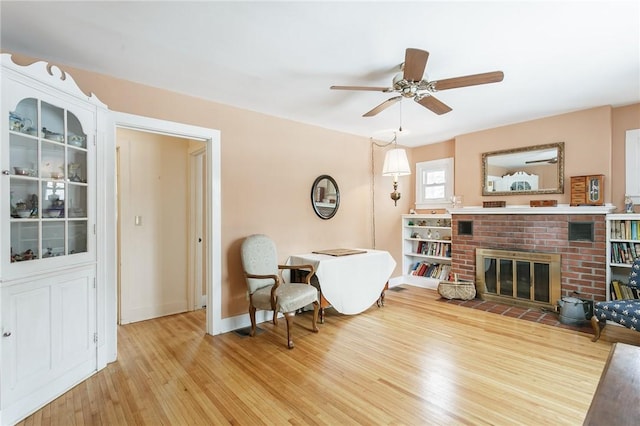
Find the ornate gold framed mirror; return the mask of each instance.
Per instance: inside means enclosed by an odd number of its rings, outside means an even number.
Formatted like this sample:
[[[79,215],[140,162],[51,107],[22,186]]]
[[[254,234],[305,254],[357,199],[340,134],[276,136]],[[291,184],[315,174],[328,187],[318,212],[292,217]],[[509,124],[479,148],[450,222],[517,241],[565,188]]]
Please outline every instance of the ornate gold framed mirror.
[[[482,154],[482,195],[495,195],[559,194],[564,193],[564,142],[553,143],[514,149],[489,152]]]

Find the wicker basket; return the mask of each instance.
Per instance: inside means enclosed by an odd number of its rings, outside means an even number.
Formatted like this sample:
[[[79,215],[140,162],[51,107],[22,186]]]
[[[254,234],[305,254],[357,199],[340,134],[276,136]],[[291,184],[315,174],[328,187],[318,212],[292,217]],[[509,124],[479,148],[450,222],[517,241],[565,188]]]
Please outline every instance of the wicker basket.
[[[470,300],[475,298],[476,294],[475,282],[457,281],[440,281],[438,285],[438,293],[444,298],[449,299],[453,299]]]

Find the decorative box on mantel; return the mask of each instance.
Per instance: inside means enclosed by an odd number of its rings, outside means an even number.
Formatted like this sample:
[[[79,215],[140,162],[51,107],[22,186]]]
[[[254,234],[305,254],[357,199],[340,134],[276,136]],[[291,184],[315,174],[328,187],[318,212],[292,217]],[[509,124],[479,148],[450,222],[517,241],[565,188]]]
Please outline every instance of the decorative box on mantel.
[[[603,194],[604,186],[604,175],[592,175],[588,176],[575,176],[571,177],[571,206],[579,206],[583,205],[600,206],[604,204],[604,198]]]

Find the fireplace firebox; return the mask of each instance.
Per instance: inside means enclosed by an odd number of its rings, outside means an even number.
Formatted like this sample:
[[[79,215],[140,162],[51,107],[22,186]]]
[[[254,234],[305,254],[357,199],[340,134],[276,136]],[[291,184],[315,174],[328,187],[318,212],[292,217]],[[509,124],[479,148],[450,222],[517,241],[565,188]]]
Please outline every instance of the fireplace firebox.
[[[476,290],[481,299],[531,308],[544,308],[556,311],[558,301],[561,297],[561,254],[532,252],[513,250],[485,249],[476,249]]]

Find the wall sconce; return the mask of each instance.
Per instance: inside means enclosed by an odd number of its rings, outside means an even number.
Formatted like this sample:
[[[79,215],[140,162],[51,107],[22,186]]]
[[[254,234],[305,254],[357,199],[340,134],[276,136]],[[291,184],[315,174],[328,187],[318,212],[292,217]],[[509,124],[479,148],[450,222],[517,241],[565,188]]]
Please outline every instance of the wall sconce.
[[[390,194],[390,198],[394,201],[394,205],[397,206],[397,202],[401,197],[401,193],[397,191],[398,185],[398,177],[401,176],[410,175],[411,172],[405,149],[395,148],[386,152],[382,175],[385,176],[393,176],[393,187],[394,191]]]

